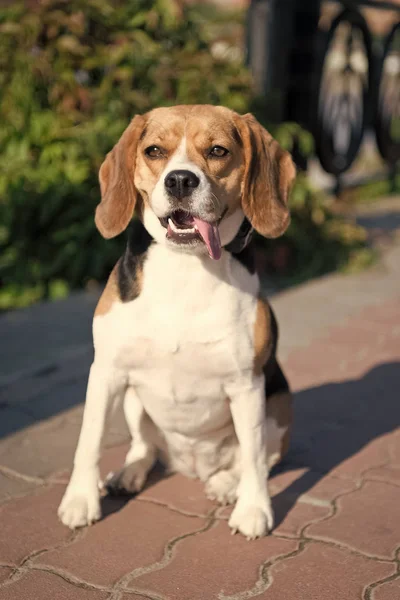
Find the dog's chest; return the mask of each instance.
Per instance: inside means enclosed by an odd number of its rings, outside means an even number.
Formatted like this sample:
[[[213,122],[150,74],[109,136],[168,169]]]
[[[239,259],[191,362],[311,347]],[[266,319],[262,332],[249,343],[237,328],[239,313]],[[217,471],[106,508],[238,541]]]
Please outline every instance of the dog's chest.
[[[254,326],[258,287],[258,278],[250,274],[226,252],[218,262],[189,255],[175,253],[159,246],[151,247],[145,264],[141,294],[132,302],[116,304],[109,313],[95,322],[95,346],[110,352],[115,366],[128,374],[130,384],[135,386],[144,402],[164,400],[168,404],[192,404],[201,398],[203,406],[223,397],[223,382],[251,369],[254,355]]]

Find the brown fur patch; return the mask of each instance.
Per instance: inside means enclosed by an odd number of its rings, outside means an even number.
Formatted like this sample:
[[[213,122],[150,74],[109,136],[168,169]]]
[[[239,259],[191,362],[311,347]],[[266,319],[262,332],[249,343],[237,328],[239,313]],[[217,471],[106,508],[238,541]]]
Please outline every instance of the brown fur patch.
[[[112,271],[109,277],[105,288],[98,302],[95,310],[94,317],[95,317],[107,314],[110,310],[113,304],[120,301],[119,296],[117,275],[118,273],[118,261]]]
[[[111,309],[114,303],[121,302],[121,295],[120,284],[118,280],[118,275],[121,258],[114,267],[110,275],[105,288],[99,300],[95,310],[94,317],[107,314]],[[140,258],[135,266],[135,277],[130,286],[129,293],[129,297],[133,299],[140,295],[143,287],[143,258]]]
[[[256,318],[254,326],[254,355],[253,370],[256,375],[261,375],[263,371],[263,368],[270,355],[273,341],[271,333],[271,315],[268,303],[259,297],[257,304]]]
[[[135,185],[147,203],[158,180],[167,163],[172,157],[185,136],[187,157],[205,173],[211,185],[212,193],[210,200],[210,208],[218,208],[220,215],[225,207],[229,209],[227,214],[231,214],[241,203],[241,183],[244,166],[242,146],[238,137],[233,111],[226,108],[207,105],[196,105],[153,109],[147,116],[145,133],[139,143],[134,178]],[[209,156],[210,149],[217,144],[228,149],[229,153],[226,157],[216,160]],[[160,147],[162,153],[156,160],[146,156],[145,149],[152,145]]]
[[[289,193],[296,174],[295,168],[289,153],[283,150],[278,143],[258,122],[250,113],[235,119],[243,143],[245,164],[242,197],[242,206],[244,213],[258,233],[266,237],[273,238],[280,236],[287,228],[290,222],[290,214],[288,206]]]
[[[288,195],[295,173],[291,158],[256,120],[252,115],[240,115],[224,107],[205,105],[183,105],[174,107],[158,108],[134,118],[104,162],[100,170],[102,200],[96,210],[96,224],[103,236],[107,238],[117,235],[126,228],[138,203],[142,199],[138,212],[143,212],[143,202],[151,207],[151,195],[165,167],[185,137],[188,158],[196,164],[206,175],[212,190],[206,210],[217,217],[227,208],[226,214],[230,216],[241,203],[244,213],[256,230],[266,237],[278,237],[289,225]],[[209,154],[213,146],[222,146],[229,151],[225,156],[216,158]],[[157,146],[161,149],[160,155],[152,158],[144,152],[150,146]]]
[[[114,237],[126,229],[133,215],[138,196],[138,192],[133,181],[133,176],[136,160],[138,142],[147,120],[144,116],[136,116],[131,122],[114,148],[109,152],[100,169],[99,176],[101,191],[101,201],[96,210],[95,220],[96,225],[103,237],[108,238]]]

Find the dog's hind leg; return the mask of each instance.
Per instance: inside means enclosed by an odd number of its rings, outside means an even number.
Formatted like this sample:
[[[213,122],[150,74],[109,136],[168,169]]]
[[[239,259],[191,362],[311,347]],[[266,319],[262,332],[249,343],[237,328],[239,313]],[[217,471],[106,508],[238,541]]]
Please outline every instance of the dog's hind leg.
[[[269,470],[283,459],[289,448],[293,417],[292,395],[285,376],[278,362],[276,360],[273,371],[266,380],[266,407],[267,429],[267,457]]]
[[[157,449],[154,443],[154,431],[155,427],[153,423],[146,413],[133,387],[128,387],[124,400],[124,410],[125,416],[132,439],[131,445],[126,457],[124,466],[119,472],[108,474],[105,484],[106,488],[111,494],[128,493],[135,493],[141,490],[146,482],[147,476],[154,464],[157,456]]]
[[[214,500],[223,505],[234,504],[237,498],[237,492],[240,476],[240,470],[238,465],[236,468],[226,469],[218,471],[209,478],[205,486],[205,491],[208,498]]]

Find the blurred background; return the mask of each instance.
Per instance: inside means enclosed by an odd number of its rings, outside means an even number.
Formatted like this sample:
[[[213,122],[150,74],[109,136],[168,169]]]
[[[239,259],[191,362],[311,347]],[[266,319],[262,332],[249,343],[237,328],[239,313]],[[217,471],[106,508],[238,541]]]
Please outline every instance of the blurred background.
[[[399,599],[400,365],[400,177],[396,172],[400,151],[400,0],[74,0],[0,0],[0,600],[127,598],[238,598]],[[125,498],[102,497],[104,519],[97,526],[71,533],[57,521],[57,508],[67,482],[81,425],[89,369],[93,359],[92,316],[105,281],[125,246],[126,234],[107,242],[95,229],[94,212],[99,199],[98,169],[132,117],[155,107],[182,103],[211,103],[254,114],[293,155],[299,171],[291,199],[292,224],[284,236],[276,240],[255,239],[258,268],[280,325],[279,358],[295,395],[293,433],[289,455],[271,476],[270,487],[276,518],[275,532],[254,545],[228,533],[226,507],[219,512],[205,497],[202,484],[176,475],[153,481],[134,503]],[[120,406],[107,425],[101,469],[102,477],[122,464],[130,438]]]
[[[65,297],[75,290],[97,291],[103,285],[125,242],[125,236],[106,242],[96,231],[92,215],[99,199],[98,170],[101,162],[133,116],[157,106],[185,103],[223,104],[243,113],[251,110],[293,155],[300,170],[292,198],[292,224],[283,239],[272,241],[257,239],[257,260],[268,290],[277,290],[337,270],[354,272],[375,263],[381,239],[394,234],[399,218],[378,222],[364,217],[360,207],[399,191],[400,180],[395,171],[400,150],[399,87],[400,58],[399,1],[334,2],[314,0],[231,0],[195,3],[191,0],[68,0],[31,0],[25,3],[0,1],[0,311]]]

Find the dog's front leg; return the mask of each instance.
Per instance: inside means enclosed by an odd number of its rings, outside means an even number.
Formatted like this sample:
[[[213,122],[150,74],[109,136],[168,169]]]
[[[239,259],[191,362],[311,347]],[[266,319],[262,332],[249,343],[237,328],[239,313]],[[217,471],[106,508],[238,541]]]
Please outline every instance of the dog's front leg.
[[[239,531],[249,539],[253,539],[265,535],[273,526],[273,513],[267,485],[268,470],[267,463],[267,451],[264,376],[259,376],[245,383],[238,382],[226,386],[226,391],[229,398],[232,416],[240,448],[241,466],[241,476],[238,491],[238,499],[229,521],[229,525],[233,532]]]
[[[98,465],[102,439],[110,401],[124,389],[124,379],[112,369],[103,364],[99,364],[95,361],[92,365],[90,371],[83,420],[78,444],[75,455],[73,473],[57,513],[63,523],[72,529],[90,524],[101,517],[100,503],[99,480],[99,469]]]

